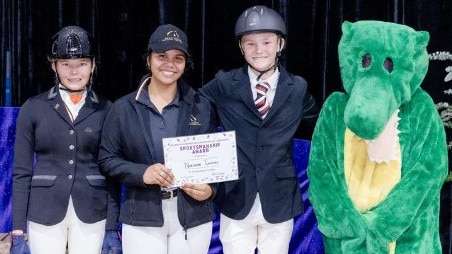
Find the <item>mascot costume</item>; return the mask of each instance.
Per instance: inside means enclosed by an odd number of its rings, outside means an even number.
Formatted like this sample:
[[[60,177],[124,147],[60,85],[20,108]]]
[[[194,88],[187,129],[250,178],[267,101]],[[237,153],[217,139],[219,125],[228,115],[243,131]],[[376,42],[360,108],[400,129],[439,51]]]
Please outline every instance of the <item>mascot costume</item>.
[[[312,140],[308,169],[309,185],[309,198],[313,206],[324,241],[326,253],[383,253],[414,253],[418,254],[441,253],[441,245],[439,237],[439,203],[440,190],[448,172],[448,162],[446,140],[444,127],[432,99],[420,86],[427,72],[429,60],[426,48],[430,35],[424,31],[416,31],[404,25],[378,21],[359,21],[354,23],[346,22],[342,24],[342,37],[338,46],[340,69],[345,93],[335,92],[324,103]]]

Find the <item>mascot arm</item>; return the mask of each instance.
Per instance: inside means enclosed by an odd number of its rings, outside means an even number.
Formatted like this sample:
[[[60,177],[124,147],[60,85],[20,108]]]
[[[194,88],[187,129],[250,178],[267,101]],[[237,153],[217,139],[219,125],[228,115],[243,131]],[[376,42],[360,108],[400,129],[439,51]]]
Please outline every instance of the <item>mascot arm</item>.
[[[345,95],[340,93],[333,93],[326,101],[323,106],[314,131],[310,153],[308,169],[308,175],[310,183],[308,193],[310,202],[312,203],[319,225],[319,229],[326,237],[355,239],[360,238],[365,241],[366,232],[364,218],[356,209],[348,195],[346,184],[344,180],[343,159],[343,146],[345,127],[343,120],[343,111],[346,101]]]
[[[388,242],[397,241],[398,237],[421,216],[429,216],[427,210],[431,208],[432,202],[436,202],[448,170],[447,161],[447,150],[445,134],[443,124],[431,102],[430,97],[423,100],[412,100],[411,104],[401,111],[401,118],[410,120],[400,125],[402,150],[402,177],[400,181],[383,201],[373,209],[364,214],[368,230],[367,243],[370,253],[379,253],[387,248]],[[438,218],[431,218],[426,221],[431,221]]]

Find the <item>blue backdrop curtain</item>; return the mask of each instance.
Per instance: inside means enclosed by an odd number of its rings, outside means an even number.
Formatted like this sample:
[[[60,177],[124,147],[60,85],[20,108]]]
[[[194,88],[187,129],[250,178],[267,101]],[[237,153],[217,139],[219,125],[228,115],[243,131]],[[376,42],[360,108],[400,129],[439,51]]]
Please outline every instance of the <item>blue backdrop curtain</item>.
[[[294,219],[294,228],[289,250],[289,254],[324,254],[322,238],[320,233],[317,229],[317,223],[313,209],[308,199],[307,191],[309,183],[306,172],[310,147],[310,142],[306,140],[294,139],[293,143],[294,149],[294,161],[295,167],[299,181],[299,186],[302,192],[302,200],[304,205],[305,211]],[[11,178],[12,174],[14,150],[13,146],[15,138],[15,131],[16,121],[20,108],[18,107],[0,107],[0,205],[0,233],[11,231],[12,223],[11,204],[12,180]],[[210,245],[209,254],[222,254],[222,246],[219,239],[219,215],[213,222],[213,232]]]
[[[252,5],[263,4],[278,10],[286,21],[288,28],[288,43],[281,60],[288,70],[306,78],[310,85],[309,90],[320,104],[334,91],[342,90],[337,57],[337,47],[341,34],[340,25],[344,20],[351,21],[373,19],[406,24],[418,30],[427,30],[431,36],[428,52],[452,50],[452,0],[388,0],[376,1],[354,0],[268,0],[264,1],[250,0],[149,0],[140,2],[127,0],[70,0],[1,0],[0,57],[0,106],[20,106],[29,97],[49,89],[53,84],[53,74],[47,62],[46,56],[49,40],[63,25],[81,25],[97,38],[98,62],[97,82],[94,87],[98,93],[112,100],[135,89],[138,81],[145,71],[142,59],[150,33],[160,24],[172,23],[187,31],[191,52],[194,58],[195,70],[186,77],[194,87],[200,87],[213,77],[217,70],[234,68],[244,63],[233,35],[235,20],[244,9]],[[432,96],[435,102],[450,100],[445,93],[444,70],[450,64],[438,61],[431,64],[423,86]],[[450,227],[451,217],[450,184],[446,183],[442,191],[441,210],[441,229],[445,254],[450,252]],[[309,139],[311,130],[302,130],[297,137]]]

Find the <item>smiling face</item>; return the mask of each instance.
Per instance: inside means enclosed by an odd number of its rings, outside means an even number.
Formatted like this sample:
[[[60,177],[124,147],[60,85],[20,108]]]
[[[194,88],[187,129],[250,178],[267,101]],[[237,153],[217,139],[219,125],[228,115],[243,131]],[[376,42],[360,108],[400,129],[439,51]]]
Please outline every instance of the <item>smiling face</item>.
[[[152,82],[157,83],[155,84],[172,85],[177,84],[177,80],[181,77],[184,72],[186,64],[186,57],[183,51],[175,49],[169,50],[163,53],[151,53],[148,57],[148,64],[150,67],[152,78]]]
[[[93,60],[89,58],[78,58],[74,59],[58,59],[52,62],[52,68],[57,74],[62,85],[69,89],[74,90],[78,90],[86,88],[95,66]]]
[[[284,40],[280,38],[277,34],[269,32],[267,33],[252,33],[243,35],[239,42],[242,52],[248,64],[252,66],[255,70],[260,71],[265,71],[272,67],[275,63],[278,52],[283,48],[284,44]],[[265,79],[273,73],[268,72],[262,76],[262,79]]]

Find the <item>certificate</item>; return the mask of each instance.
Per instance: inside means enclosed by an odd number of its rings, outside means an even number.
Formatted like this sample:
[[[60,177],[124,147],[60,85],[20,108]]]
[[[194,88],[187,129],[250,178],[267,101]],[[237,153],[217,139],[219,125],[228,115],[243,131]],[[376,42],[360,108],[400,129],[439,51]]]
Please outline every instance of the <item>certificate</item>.
[[[165,166],[170,169],[175,176],[175,180],[174,187],[178,187],[185,183],[192,183],[196,184],[228,181],[238,179],[238,169],[235,131],[222,132],[197,135],[168,138],[163,138],[163,146],[165,162]]]

